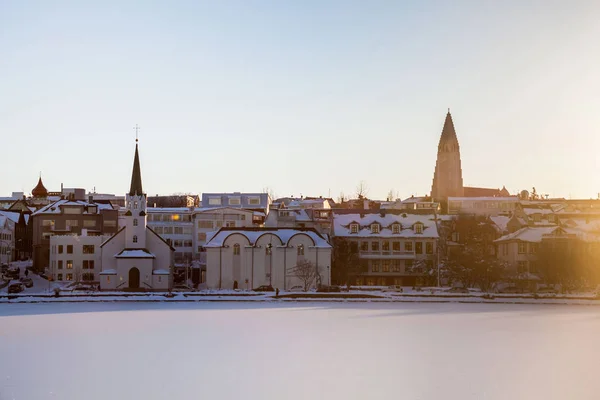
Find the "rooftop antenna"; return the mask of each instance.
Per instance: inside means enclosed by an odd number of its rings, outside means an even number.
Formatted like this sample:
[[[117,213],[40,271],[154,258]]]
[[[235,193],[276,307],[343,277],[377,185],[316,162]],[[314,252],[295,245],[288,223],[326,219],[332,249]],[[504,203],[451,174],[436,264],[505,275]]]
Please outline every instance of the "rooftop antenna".
[[[137,123],[133,129],[135,130],[136,136],[136,143],[138,143],[138,134],[140,129],[141,129],[138,125]]]

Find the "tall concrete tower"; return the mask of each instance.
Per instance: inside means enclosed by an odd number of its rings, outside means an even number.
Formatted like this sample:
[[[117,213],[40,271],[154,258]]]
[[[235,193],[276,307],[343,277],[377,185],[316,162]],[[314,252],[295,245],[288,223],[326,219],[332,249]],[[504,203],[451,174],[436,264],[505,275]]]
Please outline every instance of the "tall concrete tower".
[[[448,197],[460,197],[464,196],[460,151],[459,145],[452,118],[449,110],[448,110],[439,143],[436,163],[431,193],[432,199],[446,205]]]

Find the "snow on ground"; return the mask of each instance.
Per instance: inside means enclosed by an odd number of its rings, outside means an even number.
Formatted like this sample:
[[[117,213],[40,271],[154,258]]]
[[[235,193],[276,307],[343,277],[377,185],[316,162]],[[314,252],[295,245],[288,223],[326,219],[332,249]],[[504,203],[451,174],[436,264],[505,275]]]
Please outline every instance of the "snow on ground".
[[[597,399],[600,387],[597,375],[600,323],[597,307],[530,305],[367,303],[65,303],[61,304],[0,304],[0,399],[161,399],[388,399]]]

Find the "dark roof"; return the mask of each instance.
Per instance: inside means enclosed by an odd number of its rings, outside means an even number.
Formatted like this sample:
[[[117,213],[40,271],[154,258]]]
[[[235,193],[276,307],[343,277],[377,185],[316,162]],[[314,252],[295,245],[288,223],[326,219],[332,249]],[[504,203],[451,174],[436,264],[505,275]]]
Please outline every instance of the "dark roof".
[[[141,170],[140,166],[138,148],[138,144],[136,143],[135,153],[134,160],[132,175],[131,184],[130,188],[129,195],[141,195],[143,194],[141,174]]]
[[[32,195],[35,197],[46,197],[48,196],[48,192],[46,188],[44,186],[42,182],[41,175],[38,182],[38,183],[34,189],[32,191]]]

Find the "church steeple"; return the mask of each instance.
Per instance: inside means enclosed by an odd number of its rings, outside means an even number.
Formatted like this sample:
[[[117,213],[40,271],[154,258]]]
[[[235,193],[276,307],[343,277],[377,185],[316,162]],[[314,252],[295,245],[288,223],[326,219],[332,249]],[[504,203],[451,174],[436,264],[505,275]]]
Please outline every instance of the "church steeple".
[[[442,132],[440,139],[439,146],[437,147],[441,148],[444,144],[449,142],[458,145],[458,141],[453,122],[451,114],[449,108],[446,116]]]
[[[136,139],[136,143],[134,160],[133,167],[131,183],[130,188],[129,195],[133,196],[134,195],[141,195],[143,194],[141,174],[141,169],[140,167],[137,138]]]

